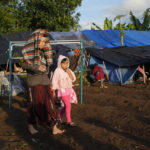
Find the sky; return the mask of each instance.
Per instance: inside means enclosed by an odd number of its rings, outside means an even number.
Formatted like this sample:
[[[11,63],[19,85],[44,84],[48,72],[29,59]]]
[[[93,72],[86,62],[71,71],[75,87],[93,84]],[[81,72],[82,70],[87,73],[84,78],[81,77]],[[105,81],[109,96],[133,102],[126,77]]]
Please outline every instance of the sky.
[[[150,7],[150,0],[82,0],[82,6],[77,8],[77,12],[81,12],[79,13],[81,14],[79,24],[81,25],[81,29],[90,29],[92,25],[93,22],[102,28],[103,28],[104,21],[106,17],[109,19],[113,20],[117,15],[127,15],[123,18],[122,22],[129,22],[129,13],[131,9],[133,13],[133,14],[140,19],[142,19],[143,12],[148,8]],[[118,23],[117,21],[113,23],[115,24]]]

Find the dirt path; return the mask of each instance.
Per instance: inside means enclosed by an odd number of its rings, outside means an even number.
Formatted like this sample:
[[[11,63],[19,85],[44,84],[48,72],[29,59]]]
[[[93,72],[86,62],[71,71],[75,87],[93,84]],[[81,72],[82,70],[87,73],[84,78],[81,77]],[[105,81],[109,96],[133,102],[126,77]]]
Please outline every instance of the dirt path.
[[[0,97],[0,150],[66,150],[133,150],[150,150],[150,85],[135,84],[124,86],[112,85],[108,85],[108,89],[101,89],[96,86],[85,86],[83,90],[84,93],[83,98],[83,104],[72,105],[72,115],[73,121],[79,125],[73,128],[69,128],[62,126],[60,127],[66,128],[67,132],[63,135],[51,136],[51,130],[45,127],[39,127],[40,132],[37,136],[32,136],[27,132],[26,125],[26,115],[25,111],[26,105],[26,99],[22,96],[18,96],[14,98],[13,105],[13,109],[10,110],[8,107],[8,98],[4,98]],[[75,87],[78,97],[80,102],[80,87]]]

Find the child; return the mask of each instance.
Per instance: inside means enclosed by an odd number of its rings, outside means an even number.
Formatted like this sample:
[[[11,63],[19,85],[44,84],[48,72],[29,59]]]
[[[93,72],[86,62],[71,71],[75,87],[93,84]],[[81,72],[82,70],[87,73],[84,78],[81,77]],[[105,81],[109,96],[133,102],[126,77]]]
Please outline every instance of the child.
[[[104,85],[104,75],[102,67],[101,67],[97,64],[95,64],[95,66],[92,72],[92,75],[96,77],[95,78],[96,80],[101,82],[101,84],[100,88],[106,88],[108,87]]]
[[[60,55],[58,59],[57,67],[55,71],[52,79],[52,83],[53,95],[55,98],[55,90],[59,90],[57,92],[57,96],[60,97],[61,97],[63,104],[64,102],[64,106],[61,110],[58,115],[59,120],[61,120],[61,119],[65,112],[66,112],[67,124],[70,126],[75,126],[74,122],[72,122],[71,117],[71,102],[77,103],[77,100],[76,95],[72,87],[72,81],[73,83],[76,79],[75,75],[69,68],[69,59],[67,57]]]

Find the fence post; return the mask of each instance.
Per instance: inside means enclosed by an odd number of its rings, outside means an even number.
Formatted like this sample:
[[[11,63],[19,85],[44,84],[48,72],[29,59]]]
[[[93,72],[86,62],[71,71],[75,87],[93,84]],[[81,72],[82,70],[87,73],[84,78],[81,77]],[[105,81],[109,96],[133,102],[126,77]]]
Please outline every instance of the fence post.
[[[83,102],[83,40],[81,40],[81,105]]]
[[[9,108],[12,108],[12,44],[10,40],[9,45],[9,82],[10,86],[9,95]]]

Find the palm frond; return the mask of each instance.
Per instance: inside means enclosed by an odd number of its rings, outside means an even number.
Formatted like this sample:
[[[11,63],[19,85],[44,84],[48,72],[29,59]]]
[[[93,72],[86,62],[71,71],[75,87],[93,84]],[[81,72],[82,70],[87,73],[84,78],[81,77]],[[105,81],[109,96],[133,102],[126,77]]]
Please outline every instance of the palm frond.
[[[145,10],[143,16],[143,21],[142,26],[142,28],[141,26],[142,30],[148,30],[149,29],[150,21],[150,8],[148,8],[147,10],[146,8],[146,12]]]
[[[99,30],[102,30],[101,27],[100,27],[94,23],[91,24]]]
[[[130,12],[130,19],[133,25],[134,25],[136,30],[140,30],[141,28],[141,24],[140,20],[136,18],[132,12],[131,10]]]

